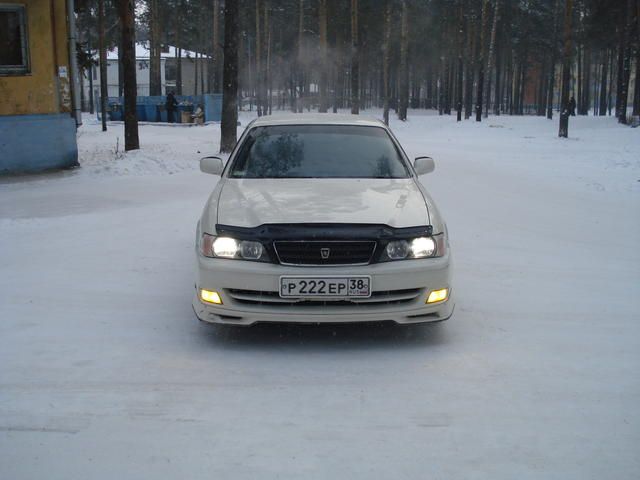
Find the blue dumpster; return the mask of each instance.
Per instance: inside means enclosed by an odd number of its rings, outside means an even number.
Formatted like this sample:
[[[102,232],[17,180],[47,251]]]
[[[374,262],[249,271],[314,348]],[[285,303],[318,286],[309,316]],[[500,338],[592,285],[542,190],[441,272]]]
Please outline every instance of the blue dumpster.
[[[157,122],[161,121],[159,107],[160,106],[154,103],[153,103],[151,104],[146,104],[145,106],[146,120],[152,122]]]
[[[146,121],[147,118],[146,113],[146,106],[142,104],[137,104],[136,107],[136,116],[138,121]]]
[[[159,121],[162,122],[168,122],[168,118],[166,108],[164,104],[160,104],[158,105],[158,109]]]
[[[122,119],[122,106],[117,103],[113,103],[109,105],[110,116],[109,114],[109,116],[112,121],[121,121]]]

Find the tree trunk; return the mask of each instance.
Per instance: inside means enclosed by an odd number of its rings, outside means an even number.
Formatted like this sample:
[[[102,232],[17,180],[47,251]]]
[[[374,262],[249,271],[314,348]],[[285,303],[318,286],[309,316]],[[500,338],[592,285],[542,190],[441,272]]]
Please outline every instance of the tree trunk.
[[[627,22],[624,34],[623,55],[623,63],[622,78],[620,82],[621,88],[619,92],[620,97],[620,112],[618,116],[618,123],[627,124],[627,109],[631,67],[631,52],[632,48],[631,43],[631,34],[633,29],[634,9],[634,0],[627,0],[627,10],[626,14]]]
[[[524,115],[524,94],[526,90],[527,73],[528,69],[528,64],[526,60],[521,63],[521,77],[519,85],[518,98],[518,109],[517,113],[520,115]],[[528,58],[528,54],[525,53],[524,59]],[[525,48],[526,53],[527,51]]]
[[[538,90],[536,100],[536,115],[541,116],[546,116],[546,86],[547,70],[549,67],[546,62],[542,61],[542,67],[540,76],[538,80]]]
[[[635,82],[633,107],[632,116],[640,116],[640,39],[636,48],[636,59]],[[638,22],[640,22],[640,10],[638,14]],[[640,1],[638,4],[640,9]],[[640,24],[638,28],[640,31]]]
[[[617,64],[616,87],[616,97],[615,112],[615,116],[619,119],[621,110],[622,86],[624,67],[624,49],[623,34],[619,33]]]
[[[459,8],[458,29],[457,36],[458,40],[457,45],[458,54],[457,71],[456,106],[457,120],[459,123],[462,119],[463,97],[463,69],[464,63],[463,56],[464,34],[464,3],[460,2]]]
[[[484,83],[484,56],[486,32],[488,25],[488,8],[489,0],[483,0],[481,16],[480,41],[478,59],[478,81],[476,99],[475,113],[477,123],[482,120],[483,93]]]
[[[583,75],[582,49],[579,45],[577,48],[577,75],[576,79],[577,87],[577,101],[576,99],[577,107],[577,114],[581,116],[582,104],[582,97]]]
[[[80,103],[80,108],[81,112],[82,112],[86,111],[86,107],[85,105],[86,103],[84,84],[85,73],[88,71],[83,67],[79,67],[80,71],[78,76],[79,76]],[[89,73],[91,73],[90,69],[89,68]]]
[[[556,57],[558,38],[558,27],[559,5],[560,0],[556,0],[554,4],[554,21],[553,42],[551,52],[551,62],[547,90],[547,119],[553,119],[553,105],[555,81],[556,61]]]
[[[398,113],[398,118],[403,121],[406,121],[407,117],[409,90],[408,54],[408,9],[407,0],[402,0],[401,32],[400,51],[400,66],[399,73],[400,77],[399,100],[400,101]]]
[[[351,70],[351,114],[359,114],[360,107],[359,102],[359,58],[358,23],[358,0],[351,0]]]
[[[494,115],[499,116],[501,112],[501,90],[502,82],[501,84],[502,67],[501,62],[501,54],[498,52],[496,52],[496,71],[495,76],[496,80],[495,84],[495,88],[494,111]]]
[[[491,35],[489,49],[488,54],[487,65],[488,87],[486,90],[486,105],[485,118],[488,117],[491,92],[491,79],[493,64],[496,35],[497,28],[499,17],[499,0],[495,0],[494,13]]]
[[[448,54],[444,61],[444,75],[443,73],[445,87],[443,93],[443,113],[449,115],[451,114],[451,91],[452,87],[451,76],[451,64]]]
[[[563,47],[562,70],[562,82],[561,105],[561,109],[559,125],[559,137],[568,138],[569,116],[569,101],[570,79],[570,72],[572,48],[572,22],[573,0],[565,0]]]
[[[118,97],[122,97],[124,94],[124,52],[123,54],[124,48],[121,39],[123,34],[120,27],[120,33],[118,43]]]
[[[320,63],[319,94],[319,112],[326,113],[328,109],[327,86],[328,80],[327,45],[327,0],[319,0],[318,8],[319,30]]]
[[[607,105],[608,115],[611,116],[612,106],[612,96],[614,77],[614,53],[612,50],[609,56],[609,87],[607,91]]]
[[[255,82],[256,104],[257,115],[262,117],[262,105],[263,103],[261,98],[262,90],[262,68],[261,64],[262,50],[261,33],[260,10],[260,0],[255,0]]]
[[[475,23],[472,18],[467,17],[468,35],[468,43],[466,64],[467,64],[465,80],[465,119],[469,119],[471,116],[473,100],[473,87],[475,71],[475,63],[476,41],[477,33],[475,27]]]
[[[220,0],[213,0],[213,13],[212,50],[214,67],[213,68],[213,88],[215,93],[221,93],[221,75],[222,53],[220,47]]]
[[[238,2],[226,0],[224,10],[224,58],[223,81],[223,100],[222,111],[220,152],[231,152],[237,141],[237,123],[238,117],[237,106],[238,84],[238,44],[239,30],[238,19],[239,13]]]
[[[389,70],[390,50],[391,20],[392,7],[391,2],[393,0],[386,0],[384,19],[384,34],[383,57],[383,116],[385,124],[389,126],[389,102],[390,98],[389,85],[389,78],[390,74]]]
[[[122,35],[124,82],[124,118],[125,140],[125,150],[127,151],[139,149],[138,122],[136,115],[137,92],[136,71],[135,42],[135,0],[118,0],[118,10]]]
[[[92,65],[89,69],[89,78],[88,76],[89,84],[89,112],[90,114],[94,114],[95,110],[94,97],[94,90],[93,73],[93,69],[96,68]]]
[[[302,113],[304,108],[303,89],[304,91],[304,76],[305,74],[303,66],[304,54],[303,50],[304,30],[304,0],[299,0],[298,33],[298,40],[297,63],[297,77],[295,82],[298,90],[298,97],[296,101],[297,111],[298,113]]]
[[[590,107],[591,101],[591,87],[590,89],[591,81],[591,69],[592,65],[591,58],[591,49],[587,46],[585,51],[584,58],[583,68],[584,82],[582,96],[583,94],[582,103],[582,115],[588,115]]]
[[[637,36],[636,41],[636,60],[635,83],[633,110],[632,114],[636,116],[640,115],[640,0],[636,0],[636,32]]]
[[[107,131],[107,101],[108,95],[107,72],[107,59],[105,37],[105,0],[98,0],[98,23],[99,45],[100,95],[100,105],[101,115],[102,131]]]
[[[196,50],[195,54],[194,63],[194,95],[197,96],[198,94],[198,88],[199,70],[198,53]]]
[[[342,54],[338,53],[334,57],[332,72],[333,94],[333,101],[332,112],[337,113],[342,93],[342,74],[344,67]],[[343,34],[341,29],[337,29],[335,33],[335,50],[341,52],[343,51],[342,47],[344,43],[342,35]]]
[[[261,96],[263,101],[263,115],[271,114],[271,94],[269,90],[270,88],[271,76],[271,68],[270,64],[271,60],[271,36],[270,9],[269,0],[264,0],[263,6],[264,10],[263,17],[263,33],[264,45],[263,49],[265,50],[264,55],[262,82],[263,91]]]
[[[160,33],[158,0],[149,0],[148,4],[150,21],[149,25],[150,41],[150,57],[149,68],[150,86],[149,95],[156,96],[162,95],[161,64],[161,56]]]
[[[207,61],[205,61],[205,53],[200,52],[200,90],[201,94],[205,94],[205,66],[207,65]],[[201,40],[201,46],[203,43],[201,38]]]

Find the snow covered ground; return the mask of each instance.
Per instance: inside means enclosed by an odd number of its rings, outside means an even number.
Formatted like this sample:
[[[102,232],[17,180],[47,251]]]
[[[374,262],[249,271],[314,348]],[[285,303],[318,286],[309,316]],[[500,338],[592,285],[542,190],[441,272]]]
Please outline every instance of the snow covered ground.
[[[640,459],[640,130],[621,127],[612,118],[571,118],[570,140],[557,139],[557,120],[501,117],[459,124],[451,117],[411,114],[408,123],[393,122],[394,130],[410,155],[427,154],[436,159],[436,172],[423,178],[447,218],[455,257],[456,312],[450,321],[436,326],[402,328],[386,325],[323,327],[270,325],[232,331],[199,324],[192,313],[194,226],[216,178],[198,172],[199,156],[216,153],[220,127],[141,126],[141,151],[122,155],[123,125],[112,125],[104,135],[95,120],[86,116],[79,138],[82,168],[71,172],[0,180],[0,478],[5,479],[298,479],[302,478],[563,479],[638,478]]]

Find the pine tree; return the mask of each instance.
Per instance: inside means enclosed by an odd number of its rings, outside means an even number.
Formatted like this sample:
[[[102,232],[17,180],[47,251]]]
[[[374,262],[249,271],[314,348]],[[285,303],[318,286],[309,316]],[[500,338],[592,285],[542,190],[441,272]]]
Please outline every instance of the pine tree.
[[[137,94],[136,67],[135,44],[135,0],[118,0],[118,8],[122,38],[121,44],[122,48],[122,54],[124,101],[124,113],[125,147],[125,151],[139,149],[138,122],[136,114]]]
[[[162,95],[161,64],[161,49],[160,40],[159,9],[158,0],[149,0],[148,4],[149,10],[149,31],[150,35],[149,39],[150,53],[149,71],[150,81],[150,95],[155,96]]]
[[[107,103],[108,99],[107,70],[107,59],[105,35],[105,0],[98,0],[98,12],[99,52],[100,88],[101,122],[102,124],[102,131],[107,131]]]
[[[488,115],[489,111],[489,104],[491,93],[491,74],[493,67],[493,61],[495,53],[495,48],[496,34],[499,17],[499,0],[495,0],[493,22],[488,53],[487,68],[487,73],[489,80],[488,85],[486,91],[486,104],[485,119]]]
[[[384,19],[383,62],[383,118],[386,125],[389,125],[389,105],[390,87],[389,83],[390,71],[390,51],[391,29],[392,0],[386,0],[385,4]]]
[[[224,10],[224,57],[223,80],[223,100],[221,126],[221,137],[220,148],[221,152],[231,152],[237,141],[237,124],[238,114],[237,107],[238,85],[238,67],[239,9],[237,1],[226,0]]]
[[[319,33],[320,55],[320,68],[319,91],[320,98],[319,105],[319,112],[326,113],[328,109],[327,90],[327,80],[328,76],[327,67],[327,0],[319,0],[318,7]]]
[[[572,55],[572,27],[573,5],[573,0],[565,0],[564,24],[563,43],[562,81],[561,105],[561,109],[559,125],[559,137],[568,138],[569,116],[570,115],[569,108],[570,72],[571,59]]]
[[[400,88],[398,118],[403,121],[406,121],[407,117],[409,90],[408,52],[408,38],[409,32],[408,21],[408,11],[407,0],[402,0],[401,27],[400,56],[400,67],[399,71],[400,81]]]
[[[359,47],[358,38],[359,34],[358,29],[358,0],[351,0],[351,82],[351,114],[359,114],[360,106],[360,98],[359,85],[360,81],[359,58]]]
[[[483,0],[480,24],[480,40],[478,60],[478,77],[475,112],[476,116],[476,121],[480,122],[482,118],[483,95],[485,71],[484,70],[484,57],[485,43],[487,34],[486,32],[488,24],[488,12],[489,0]]]

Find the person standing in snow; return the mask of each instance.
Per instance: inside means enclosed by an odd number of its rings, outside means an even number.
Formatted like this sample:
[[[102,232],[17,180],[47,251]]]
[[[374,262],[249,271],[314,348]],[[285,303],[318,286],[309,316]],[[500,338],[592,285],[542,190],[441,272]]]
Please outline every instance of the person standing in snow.
[[[576,114],[576,101],[574,97],[575,96],[571,96],[569,103],[569,112],[571,116],[575,116]]]
[[[175,97],[175,91],[170,91],[166,98],[166,104],[167,118],[169,123],[175,123],[174,115],[175,110],[176,111],[178,103]]]

